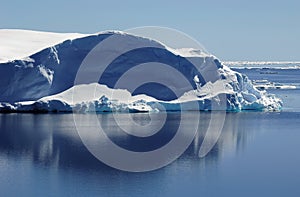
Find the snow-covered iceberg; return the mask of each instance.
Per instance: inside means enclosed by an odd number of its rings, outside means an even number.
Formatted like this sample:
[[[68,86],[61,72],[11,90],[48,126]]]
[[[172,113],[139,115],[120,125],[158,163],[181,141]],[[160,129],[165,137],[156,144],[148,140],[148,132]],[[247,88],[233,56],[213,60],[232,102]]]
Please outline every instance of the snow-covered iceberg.
[[[266,92],[257,90],[246,76],[231,70],[214,56],[192,49],[172,49],[157,41],[121,32],[110,31],[91,35],[71,35],[70,39],[49,47],[46,43],[40,47],[45,49],[26,57],[28,50],[24,50],[24,57],[20,58],[22,54],[18,54],[17,59],[12,61],[3,61],[0,65],[0,112],[89,112],[93,111],[100,112],[111,112],[115,111],[122,112],[174,111],[181,110],[230,110],[234,111],[247,110],[279,110],[282,105],[281,100]],[[96,81],[88,77],[83,81],[76,81],[77,74],[84,60],[91,50],[100,43],[113,36],[120,37],[126,45],[130,46],[135,44],[147,46],[126,52],[114,59],[105,70],[104,74]],[[171,90],[156,83],[151,83],[134,90],[124,84],[119,85],[116,89],[116,84],[122,75],[132,68],[146,62],[155,62],[168,65],[182,74],[191,86],[186,86],[172,74],[168,73],[164,74],[166,81],[171,81],[172,87],[178,94],[174,94]],[[117,54],[121,49],[117,47],[107,49],[106,56]],[[92,66],[86,72],[86,77],[98,70],[97,66]],[[225,108],[217,108],[222,102]],[[202,74],[208,72],[209,78]],[[58,42],[64,36],[56,38]],[[219,100],[221,95],[226,100]],[[0,53],[0,59],[5,60]]]

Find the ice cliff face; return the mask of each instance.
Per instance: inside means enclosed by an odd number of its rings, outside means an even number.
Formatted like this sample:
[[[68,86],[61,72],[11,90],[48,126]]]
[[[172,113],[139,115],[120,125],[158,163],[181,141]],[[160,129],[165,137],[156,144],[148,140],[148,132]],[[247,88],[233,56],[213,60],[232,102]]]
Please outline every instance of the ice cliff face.
[[[245,109],[260,110],[266,109],[277,110],[282,106],[281,101],[275,97],[255,89],[246,76],[231,70],[220,62],[216,57],[192,50],[184,54],[173,50],[156,41],[119,32],[107,32],[71,40],[67,40],[57,45],[45,49],[26,58],[0,64],[0,111],[72,111],[73,108],[77,111],[127,111],[160,111],[156,104],[158,103],[164,106],[166,110],[176,110],[180,109],[179,105],[183,103],[198,102],[200,110],[212,110],[211,103],[216,102],[219,95],[226,95],[226,110],[241,110]],[[125,84],[121,84],[116,91],[121,91],[130,97],[129,101],[121,101],[122,96],[118,98],[112,98],[108,92],[113,90],[121,76],[129,70],[146,62],[154,62],[168,65],[182,74],[192,86],[185,86],[181,81],[176,79],[171,73],[165,73],[165,80],[172,81],[172,87],[177,90],[177,96],[167,87],[154,83],[150,83],[133,90]],[[145,47],[127,51],[116,58],[106,67],[105,71],[97,81],[89,78],[89,74],[94,73],[99,69],[98,65],[92,66],[86,72],[86,80],[74,85],[76,75],[84,59],[95,46],[111,36],[119,36],[129,45],[142,43]],[[75,95],[85,95],[85,87],[80,84],[101,84],[95,97],[84,98],[75,102],[69,91],[76,89]],[[116,48],[106,50],[108,55],[118,53],[120,49]],[[137,96],[146,95],[142,98]]]

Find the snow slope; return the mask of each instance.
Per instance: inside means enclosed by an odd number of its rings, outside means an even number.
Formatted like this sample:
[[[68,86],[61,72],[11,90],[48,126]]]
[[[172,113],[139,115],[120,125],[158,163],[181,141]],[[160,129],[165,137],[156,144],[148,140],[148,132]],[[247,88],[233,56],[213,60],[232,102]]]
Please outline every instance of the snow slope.
[[[73,33],[58,33],[44,32],[27,30],[9,29],[0,29],[0,63],[4,63],[10,61],[25,58],[35,53],[40,51],[45,48],[58,44],[68,39],[73,39],[85,36],[87,36],[83,34]]]
[[[2,30],[7,32],[11,31],[20,38],[21,44],[3,44],[2,46],[7,52],[0,56],[5,62],[9,59],[21,58],[17,60],[0,63],[0,111],[70,111],[74,110],[79,112],[94,111],[104,112],[109,111],[125,111],[136,112],[140,111],[185,110],[213,110],[218,108],[212,108],[213,103],[225,102],[226,110],[242,110],[246,109],[259,110],[267,109],[272,110],[279,110],[282,102],[274,96],[257,90],[246,76],[231,70],[220,62],[216,57],[191,49],[172,49],[154,40],[114,31],[85,36],[78,34],[64,34],[60,36],[51,33],[43,34],[49,38],[49,42],[40,37],[35,38],[36,32],[29,33],[16,30]],[[146,62],[155,62],[168,65],[182,74],[190,85],[188,86],[172,74],[159,69],[158,72],[165,72],[163,81],[171,82],[173,90],[176,90],[177,96],[169,89],[152,82],[136,90],[131,89],[128,84],[120,84],[116,90],[115,86],[122,75],[127,71]],[[101,77],[94,80],[91,76],[98,72],[100,66],[91,64],[89,69],[83,71],[85,78],[81,81],[74,83],[78,71],[82,62],[89,52],[99,43],[103,42],[112,36],[116,36],[127,47],[140,45],[149,46],[121,53],[122,47],[111,46],[112,48],[105,48],[105,55],[100,63],[106,62],[106,56],[122,53],[110,63]],[[140,78],[132,78],[133,83],[150,76],[154,68],[150,68],[148,73],[141,73]],[[18,52],[9,51],[9,46],[20,48]],[[26,58],[25,56],[44,47],[47,47]],[[221,95],[225,96],[226,101],[219,101]],[[28,33],[28,38],[24,34]],[[66,39],[60,43],[56,43]]]

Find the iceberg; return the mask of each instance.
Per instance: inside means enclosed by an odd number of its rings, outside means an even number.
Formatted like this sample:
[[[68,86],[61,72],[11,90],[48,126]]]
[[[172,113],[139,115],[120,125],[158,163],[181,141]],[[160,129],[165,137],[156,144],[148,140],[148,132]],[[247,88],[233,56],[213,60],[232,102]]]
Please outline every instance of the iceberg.
[[[18,44],[18,47],[25,48],[14,56],[8,52],[0,55],[0,112],[76,112],[80,113],[93,112],[149,112],[191,110],[225,110],[230,111],[253,110],[280,110],[283,102],[275,96],[259,90],[254,86],[247,76],[232,70],[214,56],[195,49],[173,49],[155,40],[118,31],[108,31],[90,35],[74,34],[65,34],[61,35],[50,33],[43,33],[43,41],[31,48],[29,40],[24,41],[25,45]],[[84,73],[87,77],[83,80],[75,80],[87,55],[100,43],[114,36],[120,38],[129,48],[133,45],[149,46],[127,51],[116,57],[106,68],[102,76],[96,81],[88,76],[98,72],[99,67],[92,64]],[[146,73],[140,72],[140,78],[133,78],[130,83],[149,78],[157,72],[163,73],[164,78],[159,80],[170,82],[171,87],[165,87],[156,83],[149,83],[133,90],[127,83],[117,84],[121,77],[133,68],[137,68],[139,64],[149,68]],[[174,74],[159,68],[162,64],[167,65],[181,74],[191,86],[188,86]],[[119,53],[122,47],[106,48],[102,59],[105,63],[105,58]],[[24,34],[21,30],[8,30],[15,35]],[[157,67],[146,64],[148,62],[156,62]],[[38,32],[33,32],[33,36],[29,36],[33,41]],[[6,49],[4,45],[0,46],[5,50],[10,50],[11,44]],[[222,102],[226,108],[218,108]],[[176,89],[176,94],[171,91]],[[4,43],[4,41],[0,39],[0,43]],[[224,97],[225,101],[219,98]],[[49,42],[46,41],[49,36]]]

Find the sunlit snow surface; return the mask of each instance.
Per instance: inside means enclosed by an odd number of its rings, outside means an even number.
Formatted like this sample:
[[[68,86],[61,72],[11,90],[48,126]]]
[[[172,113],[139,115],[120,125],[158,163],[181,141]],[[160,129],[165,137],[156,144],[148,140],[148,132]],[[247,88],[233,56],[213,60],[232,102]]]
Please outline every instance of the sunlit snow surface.
[[[65,34],[59,33],[43,32],[26,30],[4,29],[0,29],[0,63],[4,63],[18,59],[30,60],[27,57],[43,49],[60,43],[68,39],[73,39],[82,37],[87,35],[75,33],[67,33]]]
[[[232,70],[222,63],[215,57],[192,49],[173,49],[153,40],[139,37],[121,32],[104,32],[92,35],[47,33],[18,30],[0,30],[0,62],[0,111],[5,112],[89,112],[93,111],[100,112],[147,112],[189,110],[230,110],[234,111],[247,110],[280,110],[282,106],[281,100],[266,92],[258,90],[246,76]],[[163,89],[159,89],[155,86],[150,86],[137,94],[126,88],[126,83],[122,88],[114,89],[115,79],[119,77],[127,70],[136,65],[143,63],[144,59],[148,61],[159,62],[167,64],[181,72],[191,84],[193,88],[182,87],[180,81],[165,72],[166,78],[174,82],[174,87],[182,90],[176,99],[173,94]],[[141,43],[159,47],[154,49],[145,48],[127,53],[113,62],[107,70],[107,74],[97,81],[90,81],[74,86],[76,74],[83,60],[89,52],[100,42],[111,36],[121,36],[128,40],[128,45],[135,43]],[[212,80],[206,81],[201,77],[201,73],[188,62],[185,57],[192,58],[192,61],[201,62],[201,71],[214,73],[216,77]],[[212,105],[217,106],[220,102],[219,95],[226,95],[225,108],[212,108]],[[117,47],[114,52],[119,51]]]

